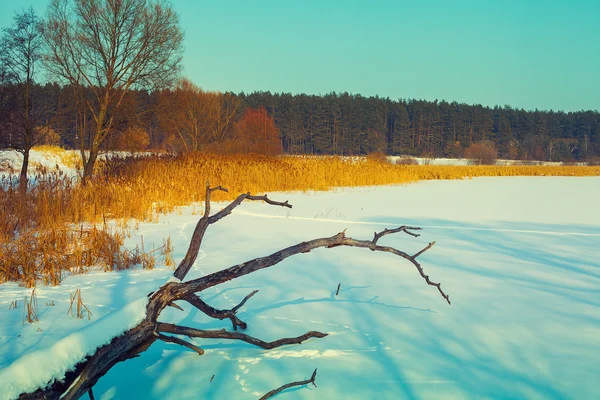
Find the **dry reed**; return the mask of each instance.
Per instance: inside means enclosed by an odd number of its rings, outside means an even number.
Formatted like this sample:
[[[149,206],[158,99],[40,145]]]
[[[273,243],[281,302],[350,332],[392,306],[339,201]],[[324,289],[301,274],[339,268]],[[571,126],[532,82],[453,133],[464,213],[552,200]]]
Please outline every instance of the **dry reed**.
[[[189,153],[181,155],[148,156],[107,159],[94,180],[85,186],[59,172],[40,169],[27,193],[22,192],[14,175],[0,177],[0,281],[21,281],[25,286],[32,287],[39,280],[53,284],[60,284],[63,272],[81,273],[98,264],[105,270],[121,270],[140,263],[144,268],[154,268],[156,261],[153,255],[157,250],[161,251],[166,265],[174,266],[170,240],[151,252],[122,250],[126,232],[107,228],[106,219],[122,220],[125,227],[130,219],[149,221],[180,206],[204,200],[205,184],[207,179],[228,188],[229,192],[215,192],[213,201],[230,200],[242,192],[265,193],[276,191],[320,191],[338,187],[404,184],[421,180],[454,179],[487,176],[600,176],[600,166],[487,166],[393,165],[383,161],[378,157],[360,158],[241,155],[214,155]]]
[[[82,320],[84,313],[87,313],[88,317],[90,321],[92,313],[89,309],[83,302],[80,289],[77,289],[74,295],[70,295],[70,306],[67,312],[67,315],[71,314],[72,317],[76,317]],[[76,307],[75,310],[75,315],[73,312],[73,307],[74,303]]]

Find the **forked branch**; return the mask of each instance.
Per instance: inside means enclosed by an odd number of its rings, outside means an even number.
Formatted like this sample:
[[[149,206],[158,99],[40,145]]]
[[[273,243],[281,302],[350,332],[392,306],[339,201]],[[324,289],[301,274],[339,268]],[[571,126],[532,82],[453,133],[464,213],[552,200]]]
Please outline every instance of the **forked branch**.
[[[227,318],[231,320],[234,331],[239,327],[242,329],[247,329],[247,324],[236,316],[237,311],[246,303],[246,301],[259,291],[255,290],[249,294],[237,305],[230,310],[219,310],[214,308],[206,303],[198,296],[192,293],[185,296],[184,299],[192,305],[210,317],[222,320]]]
[[[282,338],[274,341],[268,342],[262,340],[239,332],[231,332],[224,329],[218,330],[203,330],[166,323],[158,323],[156,328],[157,332],[174,334],[197,338],[214,339],[219,339],[240,340],[265,349],[271,349],[286,345],[295,344],[299,344],[311,338],[323,338],[329,334],[316,331],[310,331],[300,336],[289,338]]]
[[[306,380],[293,382],[284,385],[276,389],[272,390],[261,397],[259,400],[265,400],[271,398],[277,394],[289,388],[297,386],[302,386],[311,383],[316,387],[315,378],[316,380],[317,369],[315,369],[312,374],[311,378]]]
[[[170,336],[162,335],[161,333],[155,332],[155,334],[157,338],[165,342],[175,343],[188,348],[196,352],[200,355],[204,355],[204,350],[194,345],[179,338]]]
[[[292,205],[288,203],[288,201],[283,202],[279,202],[269,199],[266,194],[261,196],[251,195],[250,193],[246,193],[238,196],[236,199],[223,209],[214,215],[208,218],[211,224],[216,222],[222,218],[228,215],[245,200],[258,201],[263,201],[271,205],[279,206],[283,207],[292,208]]]
[[[416,258],[432,247],[436,242],[431,242],[419,252],[412,256],[393,247],[376,245],[377,233],[373,240],[358,240],[345,236],[345,231],[331,237],[316,239],[291,246],[276,252],[268,256],[254,259],[208,275],[180,284],[174,289],[178,298],[186,298],[189,294],[196,293],[228,281],[275,265],[287,258],[302,253],[307,253],[314,249],[321,248],[330,248],[342,246],[365,248],[375,251],[391,253],[407,260],[413,264],[427,284],[436,287],[444,299],[451,305],[449,297],[441,288],[441,284],[430,280]],[[384,231],[379,236],[400,232],[405,232],[405,229],[397,229]]]
[[[245,200],[260,201],[265,201],[267,204],[291,208],[293,207],[287,201],[283,202],[274,201],[268,198],[266,194],[262,196],[256,196],[249,193],[241,194],[227,206],[212,216],[210,215],[211,207],[211,193],[217,190],[227,192],[229,191],[221,185],[211,188],[207,180],[205,199],[205,211],[203,216],[198,222],[194,230],[187,253],[174,272],[173,276],[182,281],[189,271],[196,260],[203,238],[208,226],[218,221],[228,215]]]
[[[420,235],[410,231],[416,230],[420,230],[423,228],[418,227],[400,226],[399,228],[393,229],[389,229],[385,228],[383,231],[374,233],[374,238],[372,241],[373,244],[376,244],[379,239],[384,236],[400,232],[403,232],[414,237],[419,237]]]

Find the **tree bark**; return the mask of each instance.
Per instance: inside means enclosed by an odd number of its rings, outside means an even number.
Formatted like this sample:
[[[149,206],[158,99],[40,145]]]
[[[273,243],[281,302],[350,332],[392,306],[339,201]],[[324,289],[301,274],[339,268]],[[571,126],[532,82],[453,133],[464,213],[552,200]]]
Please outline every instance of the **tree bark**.
[[[30,153],[30,150],[31,149],[27,148],[22,151],[23,157],[23,161],[19,179],[19,187],[21,191],[25,192],[27,191],[28,183],[28,169]]]
[[[93,176],[94,167],[97,160],[98,155],[99,151],[96,146],[91,146],[90,149],[89,155],[84,165],[82,180],[82,182],[85,186]]]

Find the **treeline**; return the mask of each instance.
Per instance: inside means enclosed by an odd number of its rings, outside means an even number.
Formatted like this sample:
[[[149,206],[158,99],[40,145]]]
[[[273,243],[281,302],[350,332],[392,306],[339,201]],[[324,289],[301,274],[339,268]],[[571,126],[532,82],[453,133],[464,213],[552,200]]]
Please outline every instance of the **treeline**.
[[[114,117],[112,132],[102,144],[102,150],[142,150],[244,152],[304,154],[364,155],[375,151],[388,154],[433,157],[461,157],[471,144],[486,141],[495,145],[501,158],[561,161],[573,161],[591,159],[600,156],[600,114],[596,111],[565,112],[543,111],[527,111],[506,106],[493,108],[442,101],[398,100],[333,93],[324,96],[262,92],[234,94],[203,91],[187,80],[182,80],[172,89],[151,92],[140,90],[129,91]],[[83,104],[94,99],[89,89],[55,84],[33,85],[31,93],[35,107],[30,113],[37,126],[50,128],[53,134],[47,136],[52,140],[59,139],[61,145],[73,148],[85,148],[93,137],[94,123]],[[2,87],[1,105],[6,111],[11,105],[9,87]],[[10,127],[5,124],[1,134],[3,143],[10,139]]]
[[[111,129],[99,146],[101,151],[122,150],[127,151],[160,150],[176,152],[197,151],[210,151],[224,153],[243,153],[278,154],[282,152],[280,134],[273,120],[264,107],[251,108],[241,102],[239,97],[230,93],[208,92],[202,90],[187,80],[182,78],[173,88],[150,92],[143,90],[128,90],[120,105],[107,112],[106,118],[111,120]],[[30,103],[28,117],[35,129],[36,144],[55,144],[74,149],[88,149],[94,139],[97,128],[94,118],[87,105],[98,101],[92,90],[86,87],[49,83],[44,85],[32,84],[29,90]],[[20,103],[19,88],[8,85],[0,86],[0,148],[21,148],[24,135],[19,122]]]
[[[442,101],[400,100],[396,101],[385,98],[333,93],[322,96],[309,95],[273,94],[269,92],[257,92],[250,94],[240,94],[241,103],[251,107],[264,106],[273,117],[280,131],[284,151],[293,154],[331,154],[348,155],[367,154],[371,152],[384,152],[391,155],[405,155],[435,157],[462,157],[465,149],[475,142],[488,141],[496,146],[500,157],[511,159],[527,159],[560,161],[583,160],[600,156],[600,113],[596,111],[569,112],[541,111],[527,111],[506,106],[493,108]]]

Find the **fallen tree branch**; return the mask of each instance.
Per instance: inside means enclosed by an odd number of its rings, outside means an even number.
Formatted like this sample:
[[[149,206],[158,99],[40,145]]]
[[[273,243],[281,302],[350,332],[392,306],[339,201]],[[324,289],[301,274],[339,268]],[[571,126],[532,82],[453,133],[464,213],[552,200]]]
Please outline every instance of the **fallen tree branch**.
[[[261,397],[259,400],[265,400],[271,398],[281,392],[289,388],[297,386],[302,386],[311,383],[316,387],[315,379],[316,377],[317,369],[315,369],[310,379],[288,383],[276,389],[272,390]]]
[[[205,233],[209,225],[213,224],[228,215],[245,200],[260,201],[265,201],[267,204],[292,208],[292,206],[287,201],[283,202],[277,202],[269,199],[266,194],[262,196],[254,196],[249,193],[239,195],[236,199],[223,209],[210,217],[211,205],[211,193],[218,190],[228,192],[227,189],[221,186],[210,188],[207,180],[205,199],[205,211],[203,216],[198,222],[194,230],[187,253],[176,269],[173,275],[176,279],[183,280],[191,268],[196,259]]]
[[[175,290],[177,298],[183,298],[192,293],[196,293],[231,280],[275,265],[287,258],[302,253],[306,253],[318,248],[331,248],[339,246],[343,246],[365,248],[375,251],[392,253],[411,262],[417,269],[420,274],[427,284],[436,287],[444,299],[451,305],[449,296],[445,294],[441,288],[441,284],[431,281],[428,275],[426,275],[421,265],[417,262],[416,258],[435,244],[435,241],[430,244],[413,256],[389,246],[382,246],[378,245],[372,241],[355,239],[345,236],[345,232],[341,232],[336,235],[328,238],[321,238],[297,244],[278,251],[268,256],[254,259],[208,275],[186,282],[179,284]],[[402,230],[396,230],[397,233]]]
[[[258,291],[251,292],[237,305],[230,310],[218,310],[205,303],[196,293],[220,284],[275,265],[289,257],[319,248],[331,248],[341,246],[364,248],[376,252],[384,252],[393,254],[406,260],[413,264],[427,284],[436,287],[444,299],[450,304],[450,299],[441,288],[441,283],[432,282],[416,259],[436,243],[432,242],[412,256],[395,248],[376,244],[382,237],[401,232],[417,237],[413,231],[421,228],[404,226],[375,233],[372,240],[358,240],[345,236],[345,231],[333,236],[302,242],[275,252],[265,257],[257,258],[187,282],[182,282],[196,260],[205,232],[209,225],[218,221],[228,215],[245,200],[263,201],[270,205],[292,207],[288,202],[277,202],[269,199],[267,195],[254,196],[247,193],[239,196],[225,208],[211,216],[210,211],[210,194],[217,190],[228,191],[220,186],[211,188],[207,182],[206,191],[205,213],[196,225],[187,253],[173,274],[175,278],[148,295],[145,318],[133,328],[118,336],[112,338],[109,343],[99,347],[87,358],[82,360],[67,371],[64,379],[46,383],[44,388],[28,394],[23,394],[18,398],[59,398],[67,400],[77,399],[86,394],[91,394],[91,389],[115,364],[138,356],[157,340],[178,344],[191,349],[199,354],[205,353],[201,348],[180,338],[166,334],[187,336],[191,338],[239,340],[266,349],[271,349],[285,345],[299,344],[311,338],[323,338],[328,334],[312,330],[298,337],[284,338],[269,342],[238,332],[237,327],[245,329],[248,325],[239,319],[235,313]],[[169,306],[181,309],[174,301],[185,300],[208,316],[222,320],[226,318],[231,320],[234,331],[218,330],[204,330],[158,322],[158,318],[163,310]],[[292,382],[266,394],[263,398],[268,398],[290,387],[314,382],[316,369],[311,379],[306,381]]]
[[[255,291],[244,298],[244,300],[237,306],[230,310],[219,310],[214,308],[206,303],[198,296],[192,293],[188,294],[184,297],[185,300],[208,316],[217,319],[222,320],[227,318],[231,320],[234,331],[239,327],[242,329],[247,329],[247,324],[236,316],[236,312],[248,299],[258,291]]]
[[[271,349],[285,345],[296,344],[300,344],[310,338],[322,338],[328,336],[328,334],[316,331],[310,331],[300,336],[289,338],[281,338],[271,342],[267,342],[240,332],[231,332],[224,329],[218,330],[203,330],[182,326],[166,323],[157,323],[157,330],[158,332],[175,334],[198,338],[211,339],[219,339],[240,340],[265,349]]]
[[[423,228],[418,227],[400,226],[399,228],[393,229],[389,229],[385,228],[384,231],[374,233],[374,238],[372,241],[373,244],[376,244],[379,239],[384,236],[400,232],[403,232],[414,237],[418,237],[421,235],[411,232],[413,230],[420,230]]]
[[[157,332],[155,332],[155,334],[158,338],[159,339],[165,342],[175,343],[188,348],[196,352],[200,355],[204,355],[204,350],[190,343],[176,337],[169,336],[163,335]]]
[[[246,303],[248,299],[255,295],[260,290],[254,290],[249,294],[237,305],[230,310],[235,313]]]

